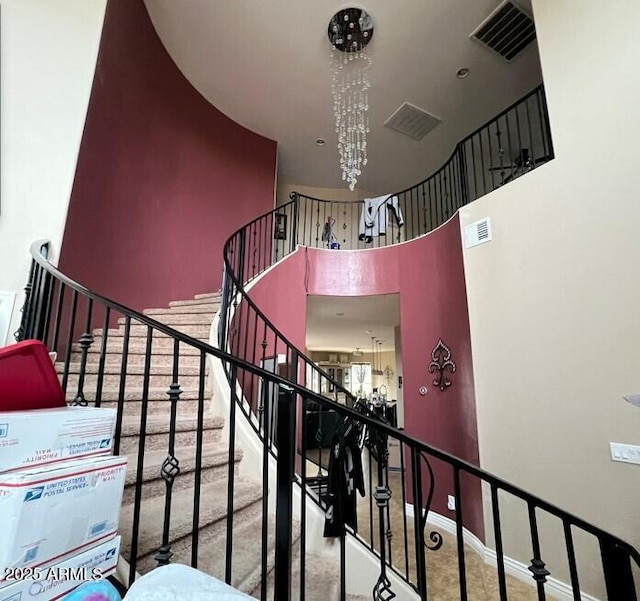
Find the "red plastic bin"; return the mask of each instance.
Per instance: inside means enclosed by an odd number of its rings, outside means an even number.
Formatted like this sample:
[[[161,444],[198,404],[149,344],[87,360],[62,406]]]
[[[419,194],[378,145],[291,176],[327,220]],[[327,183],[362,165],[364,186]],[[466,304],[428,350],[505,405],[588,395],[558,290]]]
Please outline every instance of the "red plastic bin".
[[[8,411],[38,409],[60,407],[65,405],[65,398],[47,348],[43,343],[37,340],[27,340],[16,344],[0,348],[0,411]]]

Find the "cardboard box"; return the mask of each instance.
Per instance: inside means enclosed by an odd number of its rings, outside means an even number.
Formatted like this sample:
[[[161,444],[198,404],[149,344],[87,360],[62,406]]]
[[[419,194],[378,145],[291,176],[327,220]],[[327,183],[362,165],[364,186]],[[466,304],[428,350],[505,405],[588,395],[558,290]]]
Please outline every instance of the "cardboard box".
[[[4,588],[0,588],[0,601],[50,601],[60,598],[85,582],[99,580],[104,578],[115,572],[119,555],[120,537],[118,536],[84,552],[73,555],[58,563],[50,564],[38,568],[16,569]]]
[[[22,411],[0,412],[0,473],[20,468],[53,463],[75,458],[81,458],[111,453],[116,419],[116,410],[112,408],[78,407],[62,407],[62,408]]]
[[[118,527],[127,463],[126,457],[109,456],[77,460],[0,474],[0,587],[5,579],[6,569],[41,565],[57,560],[66,554],[79,552],[110,538],[116,533]]]

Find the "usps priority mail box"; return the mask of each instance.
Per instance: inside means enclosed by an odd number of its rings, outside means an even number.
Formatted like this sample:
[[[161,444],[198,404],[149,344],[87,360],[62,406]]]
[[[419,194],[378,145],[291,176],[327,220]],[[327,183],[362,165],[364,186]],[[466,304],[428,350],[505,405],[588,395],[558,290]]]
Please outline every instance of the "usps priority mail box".
[[[0,473],[23,467],[48,464],[71,459],[111,453],[116,420],[116,410],[112,408],[80,407],[62,407],[62,408],[6,412],[0,412]]]
[[[6,580],[7,571],[16,568],[42,565],[60,558],[64,555],[92,547],[111,537],[117,532],[127,465],[126,457],[105,456],[67,462],[0,474],[0,587]]]
[[[5,587],[0,588],[0,601],[49,601],[60,598],[69,593],[83,583],[100,580],[114,573],[117,566],[121,538],[117,536],[104,542],[98,546],[69,557],[62,561],[37,568],[19,568],[11,570]]]

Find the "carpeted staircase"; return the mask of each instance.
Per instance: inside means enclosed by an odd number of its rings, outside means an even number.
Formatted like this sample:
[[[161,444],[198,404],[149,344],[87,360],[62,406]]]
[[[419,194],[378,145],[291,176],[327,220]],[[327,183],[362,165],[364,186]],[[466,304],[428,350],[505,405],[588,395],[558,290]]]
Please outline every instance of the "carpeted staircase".
[[[136,490],[145,363],[147,326],[132,320],[123,401],[123,419],[120,453],[130,459],[123,501],[120,531],[123,535],[122,556],[129,557],[136,493],[142,500],[138,540],[137,571],[144,574],[158,565],[154,557],[162,544],[167,485],[161,475],[162,464],[168,456],[170,415],[169,387],[173,380],[173,340],[164,335],[154,332],[150,365],[148,404],[141,488]],[[179,460],[180,472],[173,484],[171,518],[169,536],[173,563],[191,563],[194,504],[199,373],[199,351],[180,344],[179,383],[182,390],[177,406],[174,456]],[[224,580],[227,512],[228,446],[221,440],[225,420],[212,414],[211,386],[207,375],[205,402],[197,568]],[[235,450],[234,532],[232,586],[259,598],[261,579],[261,559],[262,487],[260,483],[244,480],[240,466],[243,452]],[[220,304],[220,293],[198,295],[192,300],[172,301],[166,309],[148,309],[143,312],[152,318],[204,342],[208,342],[211,324]],[[104,378],[102,383],[101,404],[106,407],[118,407],[121,389],[122,350],[125,332],[124,319],[120,319],[118,329],[109,329],[107,337]],[[338,565],[325,558],[307,556],[306,597],[307,601],[326,601],[339,598]],[[96,397],[103,330],[94,330],[93,341],[88,350],[83,392],[90,406]],[[73,344],[67,386],[67,401],[76,399],[82,354],[80,344]],[[273,581],[274,529],[271,517],[267,590],[272,591]],[[296,560],[293,567],[294,599],[300,595],[295,591],[300,564]],[[294,539],[298,542],[299,526],[294,524]],[[57,368],[62,378],[63,364],[58,363]]]

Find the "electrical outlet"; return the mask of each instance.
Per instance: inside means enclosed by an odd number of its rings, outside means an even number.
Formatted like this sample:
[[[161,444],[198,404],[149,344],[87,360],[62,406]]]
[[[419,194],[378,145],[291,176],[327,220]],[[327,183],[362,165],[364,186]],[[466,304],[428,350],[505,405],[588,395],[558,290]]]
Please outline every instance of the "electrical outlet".
[[[448,509],[454,511],[456,508],[455,501],[455,497],[452,495],[448,495],[448,500],[447,505]]]
[[[640,464],[640,446],[611,442],[610,444],[611,458],[613,461]]]

